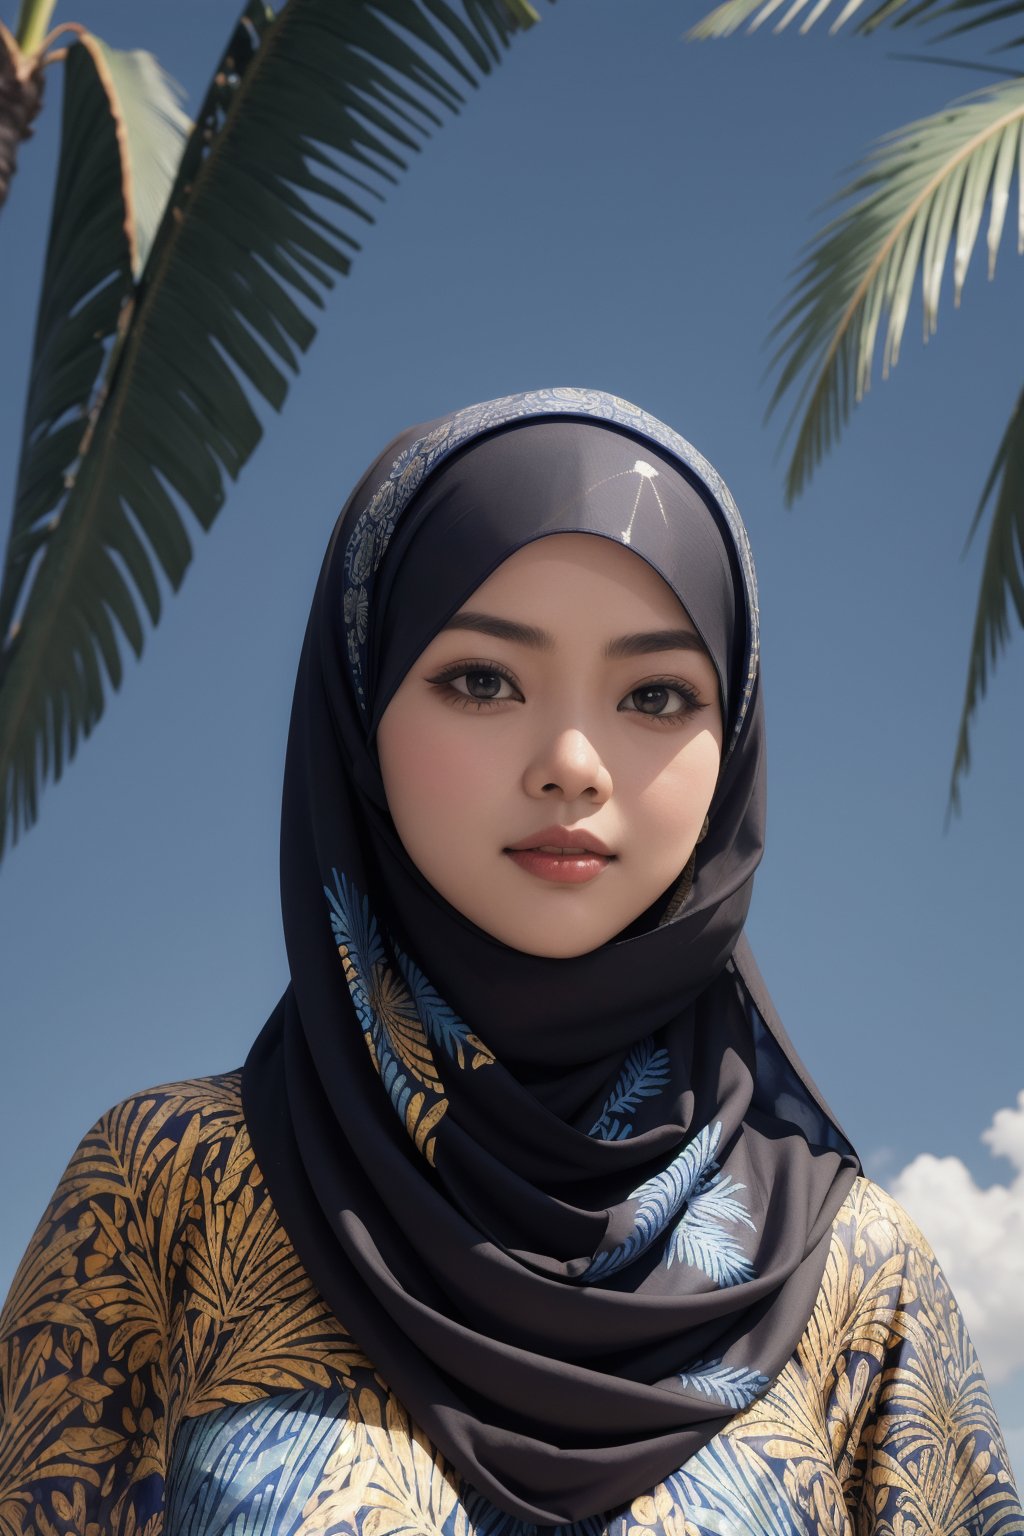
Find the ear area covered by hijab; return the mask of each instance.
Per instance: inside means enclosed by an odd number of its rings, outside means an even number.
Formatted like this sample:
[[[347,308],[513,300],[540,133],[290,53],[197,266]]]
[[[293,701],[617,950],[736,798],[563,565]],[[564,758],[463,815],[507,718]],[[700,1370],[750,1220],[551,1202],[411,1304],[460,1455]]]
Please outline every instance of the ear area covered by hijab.
[[[720,476],[674,431],[630,403],[596,391],[557,388],[485,402],[403,434],[373,464],[342,512],[321,571],[300,660],[286,757],[281,846],[282,904],[291,983],[250,1052],[242,1078],[246,1120],[277,1211],[314,1284],[420,1427],[474,1490],[517,1519],[550,1527],[614,1510],[671,1474],[769,1386],[790,1358],[816,1301],[833,1222],[860,1165],[785,1036],[742,934],[763,839],[765,766],[755,577],[744,525]],[[552,533],[584,531],[628,545],[669,583],[698,629],[718,672],[726,724],[723,764],[692,881],[617,939],[575,959],[553,959],[512,951],[450,907],[411,863],[390,821],[372,736],[385,706],[418,653],[486,577],[517,548]]]

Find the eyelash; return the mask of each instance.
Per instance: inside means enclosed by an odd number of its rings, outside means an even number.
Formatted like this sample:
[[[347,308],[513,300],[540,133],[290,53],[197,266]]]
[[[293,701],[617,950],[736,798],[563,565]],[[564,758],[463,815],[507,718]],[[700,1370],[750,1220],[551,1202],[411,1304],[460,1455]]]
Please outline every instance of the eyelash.
[[[450,686],[456,679],[475,674],[496,675],[518,692],[518,688],[514,678],[505,668],[494,662],[456,662],[427,680],[439,691],[446,702],[478,712],[511,702],[507,699],[477,699]],[[643,689],[664,688],[676,694],[682,699],[684,707],[669,714],[651,714],[635,709],[621,711],[638,714],[643,718],[664,726],[682,724],[693,714],[707,707],[692,686],[677,679],[655,678],[645,681],[627,693],[626,698]],[[518,701],[523,702],[521,693]]]
[[[468,707],[476,711],[484,710],[496,705],[509,703],[509,699],[477,699],[451,687],[451,683],[457,678],[478,674],[498,676],[519,692],[514,677],[504,668],[494,663],[470,661],[452,664],[428,680],[447,701],[464,708]]]

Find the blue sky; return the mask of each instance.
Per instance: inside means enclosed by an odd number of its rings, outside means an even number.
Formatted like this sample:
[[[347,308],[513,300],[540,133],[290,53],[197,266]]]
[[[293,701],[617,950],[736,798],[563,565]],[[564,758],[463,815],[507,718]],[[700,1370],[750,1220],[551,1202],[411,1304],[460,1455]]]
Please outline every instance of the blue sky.
[[[765,339],[798,253],[847,169],[877,137],[978,83],[961,71],[894,60],[918,39],[767,35],[696,46],[682,38],[702,9],[674,0],[560,0],[412,165],[332,298],[307,363],[209,536],[195,530],[196,561],[93,737],[0,871],[0,939],[8,1094],[0,1128],[1,1292],[70,1153],[90,1123],[118,1097],[152,1084],[236,1067],[287,980],[276,887],[279,796],[291,686],[312,585],[336,512],[364,466],[399,428],[475,400],[555,383],[602,387],[640,402],[693,440],[726,476],[748,524],[761,579],[770,760],[769,838],[748,931],[789,1033],[875,1176],[900,1191],[923,1226],[942,1215],[945,1263],[976,1309],[974,1328],[1020,1466],[1024,1459],[1024,1319],[999,1301],[1024,1289],[1024,1055],[1019,988],[1024,837],[1020,802],[1022,644],[1002,662],[977,726],[962,818],[943,826],[982,547],[960,556],[969,520],[1021,382],[1016,339],[1023,271],[1007,239],[991,285],[976,254],[959,312],[946,289],[937,334],[924,349],[915,306],[896,375],[880,381],[794,510],[784,509],[778,420],[766,425]],[[0,221],[0,501],[10,506],[55,150],[60,90],[56,77]],[[116,46],[151,48],[196,104],[237,12],[234,0],[184,0],[174,8],[85,0],[58,8]]]

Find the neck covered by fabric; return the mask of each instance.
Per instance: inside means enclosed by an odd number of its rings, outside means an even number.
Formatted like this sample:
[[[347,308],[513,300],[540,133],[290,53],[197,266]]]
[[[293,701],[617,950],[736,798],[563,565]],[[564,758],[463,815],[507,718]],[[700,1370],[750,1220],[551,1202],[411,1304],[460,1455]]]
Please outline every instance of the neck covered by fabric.
[[[553,390],[489,402],[404,434],[372,466],[342,512],[324,562],[300,662],[288,745],[282,824],[282,898],[291,983],[248,1056],[242,1085],[248,1126],[276,1208],[315,1285],[423,1429],[471,1485],[521,1521],[552,1526],[611,1510],[665,1478],[768,1386],[789,1358],[815,1304],[833,1220],[857,1171],[857,1161],[787,1041],[742,937],[764,825],[764,752],[755,578],[743,526],[722,480],[681,437],[629,403],[593,391]],[[726,720],[725,756],[691,890],[664,898],[618,939],[575,959],[547,959],[510,950],[448,906],[407,857],[389,816],[374,747],[375,726],[406,671],[435,633],[504,559],[537,537],[580,531],[628,545],[665,579],[688,611],[716,666]]]

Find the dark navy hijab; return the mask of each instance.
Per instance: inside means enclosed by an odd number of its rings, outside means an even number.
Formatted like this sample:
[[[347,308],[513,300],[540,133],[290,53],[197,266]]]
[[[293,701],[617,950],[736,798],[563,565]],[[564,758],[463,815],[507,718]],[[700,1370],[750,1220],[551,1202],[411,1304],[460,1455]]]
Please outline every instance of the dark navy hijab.
[[[763,837],[765,768],[755,578],[744,526],[721,478],[686,441],[635,406],[603,393],[561,388],[486,402],[401,435],[372,466],[341,513],[324,562],[300,660],[287,753],[282,820],[282,901],[291,983],[248,1056],[242,1081],[246,1120],[277,1211],[316,1287],[413,1417],[473,1489],[521,1521],[554,1526],[611,1510],[666,1478],[766,1389],[790,1358],[816,1302],[833,1222],[859,1165],[788,1042],[742,936]],[[497,566],[523,545],[556,532],[587,532],[629,546],[670,584],[701,636],[718,672],[725,724],[723,759],[706,835],[680,880],[618,938],[576,959],[539,958],[508,948],[449,906],[409,860],[388,813],[373,737],[387,703],[426,644]]]

